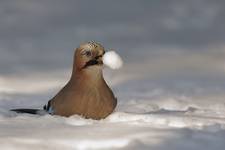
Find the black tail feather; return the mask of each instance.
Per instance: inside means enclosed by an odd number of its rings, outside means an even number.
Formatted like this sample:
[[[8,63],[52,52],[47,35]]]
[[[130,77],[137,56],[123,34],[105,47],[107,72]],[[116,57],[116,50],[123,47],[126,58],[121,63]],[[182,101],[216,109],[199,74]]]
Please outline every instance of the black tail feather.
[[[38,114],[39,111],[41,111],[41,109],[12,109],[9,111],[13,111],[19,113],[23,113],[34,114]]]

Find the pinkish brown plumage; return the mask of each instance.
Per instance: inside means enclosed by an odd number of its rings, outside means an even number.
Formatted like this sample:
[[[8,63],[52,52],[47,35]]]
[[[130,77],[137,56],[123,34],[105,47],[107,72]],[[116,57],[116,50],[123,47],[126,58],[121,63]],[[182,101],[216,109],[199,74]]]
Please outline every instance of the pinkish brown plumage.
[[[106,117],[113,112],[116,106],[117,101],[112,91],[108,86],[105,81],[103,77],[102,70],[103,63],[102,62],[102,57],[105,52],[104,48],[100,44],[93,42],[89,42],[80,45],[75,51],[73,69],[72,75],[70,80],[60,92],[54,97],[50,100],[48,106],[45,108],[55,115],[65,116],[67,117],[75,114],[80,115],[86,118],[101,119]]]

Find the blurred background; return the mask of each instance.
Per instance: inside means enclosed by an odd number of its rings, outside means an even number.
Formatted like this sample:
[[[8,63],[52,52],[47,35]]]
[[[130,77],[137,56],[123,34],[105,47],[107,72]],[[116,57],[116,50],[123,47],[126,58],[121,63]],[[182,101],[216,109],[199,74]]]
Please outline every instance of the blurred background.
[[[189,100],[191,105],[197,100],[201,100],[201,107],[204,103],[208,107],[207,101],[215,101],[221,109],[225,108],[224,96],[225,86],[225,1],[219,0],[188,0],[184,1],[176,0],[160,0],[154,1],[138,0],[115,0],[111,1],[107,0],[97,0],[93,1],[83,0],[41,0],[37,1],[33,0],[0,0],[0,7],[0,107],[6,109],[14,107],[40,107],[58,91],[68,80],[70,76],[72,66],[74,49],[82,42],[93,40],[100,43],[108,50],[113,49],[119,53],[124,61],[124,67],[118,71],[113,71],[106,68],[104,73],[107,81],[112,87],[120,101],[119,109],[123,107],[123,102],[141,100],[153,100],[157,97],[170,97],[169,103],[175,99],[175,102],[187,103]]]

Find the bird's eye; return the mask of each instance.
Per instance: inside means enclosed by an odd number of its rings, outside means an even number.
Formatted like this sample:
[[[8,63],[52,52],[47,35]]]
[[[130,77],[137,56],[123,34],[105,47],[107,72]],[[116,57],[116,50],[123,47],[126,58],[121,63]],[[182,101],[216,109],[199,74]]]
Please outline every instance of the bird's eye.
[[[83,51],[81,54],[86,56],[89,57],[92,55],[91,51],[87,50],[89,51]]]
[[[90,51],[86,51],[85,55],[89,57],[92,55]]]

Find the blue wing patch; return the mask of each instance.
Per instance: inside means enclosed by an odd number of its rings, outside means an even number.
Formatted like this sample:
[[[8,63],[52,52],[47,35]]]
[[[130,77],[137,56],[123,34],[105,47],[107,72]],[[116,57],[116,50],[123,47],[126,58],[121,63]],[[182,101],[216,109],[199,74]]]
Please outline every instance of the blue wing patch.
[[[54,114],[54,111],[51,105],[50,101],[49,100],[47,105],[44,105],[43,109],[46,111],[50,114]]]

